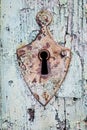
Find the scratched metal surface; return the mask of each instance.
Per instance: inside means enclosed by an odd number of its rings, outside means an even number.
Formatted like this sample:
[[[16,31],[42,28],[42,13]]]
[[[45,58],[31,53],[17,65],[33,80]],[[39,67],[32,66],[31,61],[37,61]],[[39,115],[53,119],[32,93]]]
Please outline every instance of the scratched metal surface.
[[[87,114],[87,57],[87,5],[86,0],[46,0],[7,0],[9,1],[2,0],[1,5],[1,32],[0,55],[0,73],[1,79],[0,77],[1,82],[0,93],[1,93],[0,98],[0,125],[1,123],[0,129],[3,130],[81,130],[87,130],[87,124],[86,126],[87,120],[86,118]],[[16,56],[16,49],[22,44],[26,44],[31,42],[35,37],[39,31],[39,27],[35,20],[36,13],[42,9],[43,7],[51,11],[53,15],[53,21],[51,25],[50,24],[50,29],[53,34],[54,40],[57,41],[62,45],[70,48],[72,52],[72,59],[68,74],[65,80],[60,89],[53,99],[49,103],[44,109],[34,98],[31,94],[22,78],[21,74],[18,69],[18,66]]]

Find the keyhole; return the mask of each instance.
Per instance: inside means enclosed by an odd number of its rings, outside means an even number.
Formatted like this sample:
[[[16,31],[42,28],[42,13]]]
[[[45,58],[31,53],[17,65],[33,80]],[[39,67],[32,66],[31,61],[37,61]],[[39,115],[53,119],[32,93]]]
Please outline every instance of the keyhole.
[[[49,58],[49,52],[46,50],[41,50],[39,53],[39,58],[41,61],[41,74],[43,75],[47,75],[48,73],[48,68],[47,61]]]

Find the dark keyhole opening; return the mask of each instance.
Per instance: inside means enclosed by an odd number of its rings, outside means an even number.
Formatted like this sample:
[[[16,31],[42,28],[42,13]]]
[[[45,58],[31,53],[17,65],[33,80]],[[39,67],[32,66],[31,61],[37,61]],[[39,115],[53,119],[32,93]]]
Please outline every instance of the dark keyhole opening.
[[[40,58],[42,63],[41,68],[41,74],[43,75],[47,75],[48,74],[48,70],[47,61],[49,57],[49,56],[48,52],[44,51],[41,51],[39,55],[40,57],[38,58]]]

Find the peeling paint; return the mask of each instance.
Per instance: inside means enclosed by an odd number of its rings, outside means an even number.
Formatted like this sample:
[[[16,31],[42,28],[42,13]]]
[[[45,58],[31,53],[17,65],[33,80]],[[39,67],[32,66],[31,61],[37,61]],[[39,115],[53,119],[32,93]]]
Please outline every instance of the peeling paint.
[[[87,130],[86,115],[87,117],[87,59],[87,18],[86,7],[87,1],[85,0],[42,0],[14,0],[16,1],[10,0],[6,1],[2,0],[0,8],[1,8],[1,33],[0,56],[0,77],[1,75],[0,82],[1,83],[0,90],[1,93],[0,98],[0,129],[3,130],[61,130],[65,129],[70,130]],[[22,45],[24,42],[24,46],[34,40],[40,29],[35,20],[35,17],[38,11],[42,9],[48,9],[52,14],[54,19],[49,27],[55,41],[57,41],[61,45],[70,48],[72,52],[72,60],[70,66],[69,72],[64,83],[58,93],[56,94],[45,108],[45,109],[37,102],[28,89],[22,78],[17,65],[16,52],[17,47]],[[49,90],[53,83],[49,82],[46,86]],[[44,48],[49,47],[48,43]],[[36,98],[39,98],[37,94],[35,93]],[[41,91],[40,85],[38,91]],[[64,106],[64,99],[65,101],[65,109]],[[28,107],[29,108],[31,112],[28,111]],[[66,114],[66,120],[64,119]],[[65,126],[66,123],[66,128]]]
[[[30,116],[29,121],[32,121],[33,123],[35,116],[35,110],[31,108],[30,108],[26,111],[28,112]]]

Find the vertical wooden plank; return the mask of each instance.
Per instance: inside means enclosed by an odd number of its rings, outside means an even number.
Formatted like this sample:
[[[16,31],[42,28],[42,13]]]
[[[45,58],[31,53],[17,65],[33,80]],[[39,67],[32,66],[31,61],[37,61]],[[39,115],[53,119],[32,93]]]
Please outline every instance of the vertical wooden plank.
[[[67,130],[80,130],[78,129],[86,130],[87,127],[85,125],[84,120],[87,114],[87,100],[86,102],[87,94],[87,70],[86,72],[87,64],[86,56],[87,54],[86,47],[87,40],[86,35],[87,33],[86,28],[87,24],[86,21],[84,5],[86,4],[86,0],[75,1],[71,0],[50,0],[52,1],[44,0],[32,0],[34,1],[26,0],[14,0],[16,1],[10,0],[6,1],[2,0],[2,12],[1,16],[2,18],[1,22],[2,26],[2,40],[1,38],[2,43],[0,46],[0,58],[1,62],[0,65],[1,77],[1,100],[0,104],[2,108],[1,111],[2,115],[0,118],[1,125],[2,125],[0,129],[7,130],[46,130],[62,130],[65,126],[65,113],[67,118],[66,126]],[[64,87],[61,87],[60,91],[56,95],[50,102],[45,109],[37,102],[31,94],[23,80],[20,73],[17,65],[16,56],[16,49],[22,42],[26,44],[31,42],[34,39],[38,32],[39,28],[35,20],[35,17],[38,11],[42,9],[42,8],[46,8],[52,12],[54,19],[50,27],[50,28],[53,33],[54,39],[61,44],[66,46],[72,49],[73,57],[73,63],[71,63],[70,74],[68,77]],[[35,110],[34,119],[32,119],[28,109]],[[83,86],[85,89],[85,96],[80,99],[81,95],[81,91],[80,91]],[[73,97],[76,95],[78,97]],[[73,95],[70,94],[73,93]],[[69,84],[70,81],[70,86]]]

